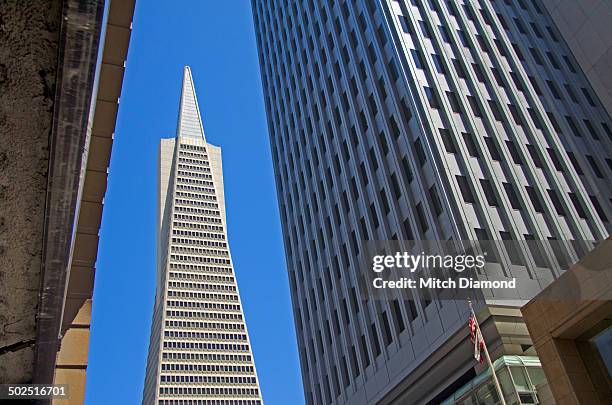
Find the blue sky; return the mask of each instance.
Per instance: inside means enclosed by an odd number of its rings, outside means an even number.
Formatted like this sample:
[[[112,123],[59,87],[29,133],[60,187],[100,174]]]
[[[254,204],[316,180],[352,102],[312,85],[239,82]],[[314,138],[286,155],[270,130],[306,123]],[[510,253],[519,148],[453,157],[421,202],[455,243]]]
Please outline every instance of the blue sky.
[[[150,1],[137,1],[129,53],[114,143],[102,225],[96,278],[86,397],[86,404],[108,404],[110,394],[115,405],[141,403],[155,287],[155,238],[157,149],[160,138],[175,135],[183,65],[191,66],[208,142],[222,146],[229,239],[265,404],[303,404],[303,394],[280,227],[250,4],[248,0],[218,1]]]

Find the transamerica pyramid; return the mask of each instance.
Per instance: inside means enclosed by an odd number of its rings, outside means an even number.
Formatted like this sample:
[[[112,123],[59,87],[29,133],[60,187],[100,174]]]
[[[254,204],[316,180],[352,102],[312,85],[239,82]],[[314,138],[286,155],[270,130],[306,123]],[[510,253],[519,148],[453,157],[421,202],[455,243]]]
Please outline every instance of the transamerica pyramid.
[[[190,68],[185,66],[176,138],[160,140],[158,178],[159,185],[157,240],[157,285],[143,397],[143,405],[259,405],[263,404],[227,239],[227,234],[220,148],[207,143],[205,136]]]

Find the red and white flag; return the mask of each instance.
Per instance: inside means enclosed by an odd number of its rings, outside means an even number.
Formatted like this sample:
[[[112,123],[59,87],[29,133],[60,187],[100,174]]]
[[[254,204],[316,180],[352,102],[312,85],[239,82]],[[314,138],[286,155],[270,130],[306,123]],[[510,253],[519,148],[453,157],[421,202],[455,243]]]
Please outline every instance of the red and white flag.
[[[480,363],[484,363],[484,358],[481,353],[484,349],[484,340],[482,336],[481,332],[475,318],[473,314],[471,314],[469,320],[468,324],[470,331],[470,337],[471,341],[474,345],[474,358]]]

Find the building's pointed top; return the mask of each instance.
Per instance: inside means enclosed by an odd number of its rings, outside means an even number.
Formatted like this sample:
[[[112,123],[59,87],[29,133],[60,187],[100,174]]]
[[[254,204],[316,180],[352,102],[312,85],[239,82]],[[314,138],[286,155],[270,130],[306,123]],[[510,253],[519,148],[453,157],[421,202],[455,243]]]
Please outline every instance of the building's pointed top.
[[[196,95],[190,68],[189,66],[184,66],[184,73],[181,98],[179,116],[177,130],[177,136],[205,138],[200,112],[198,106]]]

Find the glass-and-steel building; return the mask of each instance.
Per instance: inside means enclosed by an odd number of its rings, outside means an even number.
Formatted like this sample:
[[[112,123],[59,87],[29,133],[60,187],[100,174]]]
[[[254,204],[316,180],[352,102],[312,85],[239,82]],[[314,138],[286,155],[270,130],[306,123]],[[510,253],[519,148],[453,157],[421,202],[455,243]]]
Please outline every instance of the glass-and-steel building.
[[[478,374],[467,341],[467,303],[395,290],[387,300],[369,299],[359,263],[369,240],[458,241],[462,240],[539,241],[546,254],[536,254],[528,243],[523,250],[500,244],[496,266],[500,273],[525,279],[530,291],[519,291],[514,300],[489,298],[479,308],[483,330],[493,356],[535,354],[518,308],[592,247],[586,242],[604,239],[612,228],[612,122],[540,0],[252,0],[264,95],[306,398],[308,404],[439,403]]]
[[[143,404],[168,405],[259,405],[263,404],[248,334],[228,244],[221,158],[221,149],[208,143],[205,138],[190,68],[185,66],[176,138],[160,140],[159,163],[157,286],[143,398]]]

